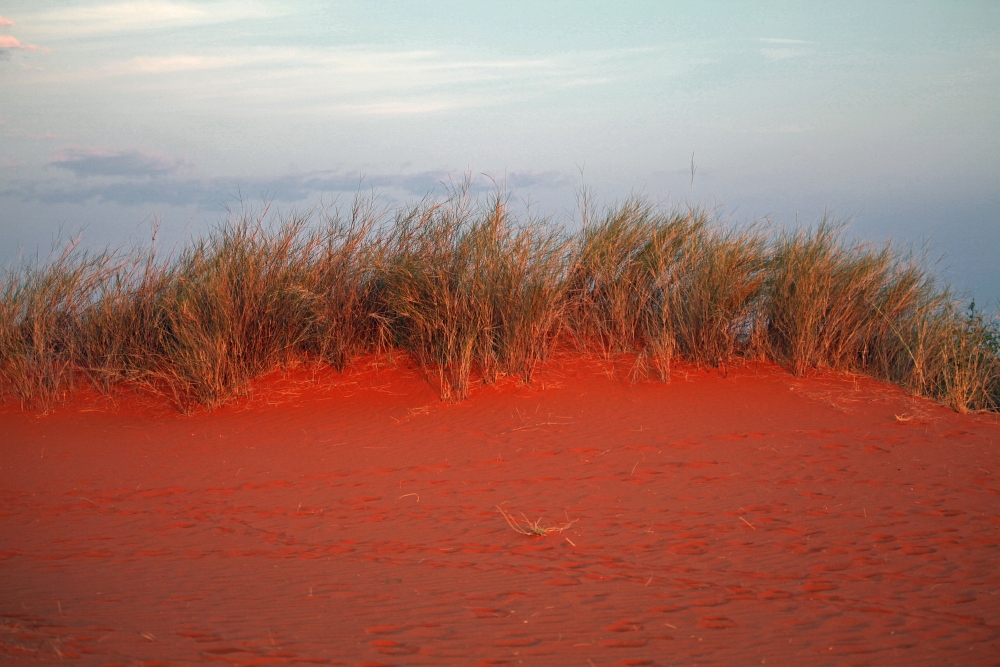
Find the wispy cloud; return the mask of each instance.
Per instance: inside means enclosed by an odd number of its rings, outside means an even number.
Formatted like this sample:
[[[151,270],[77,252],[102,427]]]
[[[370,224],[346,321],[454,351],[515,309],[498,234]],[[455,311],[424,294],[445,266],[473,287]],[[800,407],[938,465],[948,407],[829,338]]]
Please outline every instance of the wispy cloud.
[[[760,47],[760,54],[771,60],[781,60],[799,57],[810,54],[812,50],[801,48],[812,43],[806,40],[783,38],[759,38],[755,41],[769,46]]]
[[[432,113],[446,111],[467,105],[458,100],[428,98],[426,99],[400,100],[391,100],[368,103],[350,104],[342,104],[336,105],[331,109],[348,115],[368,116],[409,115]]]
[[[782,48],[765,48],[760,50],[761,54],[767,58],[773,60],[780,60],[798,57],[805,54],[804,52],[792,49]]]
[[[0,16],[0,26],[11,26],[15,23],[14,22],[6,17]]]
[[[758,41],[762,43],[772,44],[793,45],[802,45],[812,43],[806,40],[779,38],[758,38]]]
[[[122,63],[107,67],[104,72],[108,74],[161,74],[244,66],[253,63],[254,59],[243,58],[230,56],[197,56],[177,55],[165,57],[137,57]]]
[[[260,4],[227,0],[206,3],[174,2],[167,0],[136,0],[134,1],[62,8],[36,14],[30,17],[30,21],[37,31],[51,34],[72,35],[146,31],[167,28],[230,22],[250,18],[262,18],[274,15]]]
[[[434,114],[469,108],[494,106],[537,96],[550,95],[562,89],[612,84],[632,74],[628,64],[655,56],[635,49],[556,54],[541,58],[470,58],[433,50],[400,51],[349,47],[276,47],[259,46],[161,55],[149,55],[29,75],[35,82],[68,86],[108,79],[109,85],[127,87],[143,95],[155,89],[158,96],[198,105],[245,103],[250,108],[272,108],[283,115],[328,114],[389,117]]]
[[[115,150],[81,147],[66,147],[54,154],[48,163],[52,166],[70,171],[78,177],[107,176],[142,178],[173,173],[184,163],[179,160],[162,154],[135,149]]]
[[[497,78],[528,71],[551,71],[557,69],[573,69],[567,59],[453,59],[438,51],[422,50],[398,51],[356,48],[310,48],[255,47],[247,49],[227,49],[224,53],[178,54],[163,56],[143,56],[74,72],[74,78],[82,79],[139,74],[164,74],[202,70],[216,70],[256,66],[281,69],[286,74],[290,71],[317,72],[340,77],[353,77],[370,81],[371,77],[388,77],[389,81],[405,80],[416,75],[450,81]]]
[[[559,83],[559,86],[563,88],[574,88],[588,86],[603,85],[611,83],[613,80],[609,77],[579,77],[575,78],[569,78],[564,80]]]
[[[754,128],[752,131],[757,134],[793,134],[807,132],[813,129],[811,125],[793,124],[788,124],[784,125],[779,125]]]

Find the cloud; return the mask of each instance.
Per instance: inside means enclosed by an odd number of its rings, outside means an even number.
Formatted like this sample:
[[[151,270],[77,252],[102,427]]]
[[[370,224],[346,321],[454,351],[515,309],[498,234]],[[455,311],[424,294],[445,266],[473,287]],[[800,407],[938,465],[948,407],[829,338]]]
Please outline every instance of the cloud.
[[[7,57],[10,51],[17,50],[35,52],[43,50],[43,48],[33,44],[22,44],[16,37],[0,35],[0,57]]]
[[[11,26],[15,23],[14,22],[6,17],[0,16],[0,26]]]
[[[367,174],[359,172],[321,171],[272,177],[239,178],[235,177],[187,178],[166,177],[142,179],[119,179],[113,182],[86,183],[58,181],[40,182],[22,181],[0,191],[0,196],[51,204],[69,203],[80,204],[88,201],[111,202],[124,205],[164,204],[174,206],[198,205],[216,207],[238,196],[260,197],[279,202],[299,202],[313,198],[319,194],[352,193],[371,188],[383,194],[394,194],[404,197],[421,197],[431,193],[443,194],[448,185],[461,180],[461,176],[444,170]],[[492,191],[495,182],[514,188],[556,188],[571,185],[573,180],[560,172],[521,171],[495,177],[473,179],[473,192]]]
[[[605,77],[579,77],[562,81],[559,86],[563,88],[573,88],[585,86],[605,85],[606,84],[612,83],[612,79]]]
[[[786,125],[777,125],[765,127],[758,127],[753,129],[752,132],[759,134],[793,134],[807,132],[813,129],[811,125],[795,124],[790,124]]]
[[[33,75],[33,80],[57,86],[119,78],[108,85],[137,86],[145,92],[156,86],[166,98],[175,90],[179,100],[200,105],[223,104],[225,108],[237,103],[256,109],[269,108],[281,115],[315,114],[387,118],[448,113],[457,109],[508,104],[515,99],[552,93],[562,85],[577,86],[612,82],[608,68],[621,67],[625,54],[611,55],[604,53],[569,54],[545,59],[480,59],[454,58],[444,53],[424,50],[396,51],[362,48],[245,47],[228,50],[134,57],[97,66],[83,67]]]
[[[73,172],[77,177],[108,176],[115,176],[132,178],[158,176],[175,172],[183,162],[161,154],[134,149],[130,149],[114,151],[94,148],[78,147],[68,147],[60,150],[49,161],[50,165]]]
[[[297,75],[335,77],[343,82],[354,82],[366,88],[392,86],[407,82],[410,87],[420,87],[428,83],[453,83],[491,81],[522,75],[529,72],[557,75],[579,75],[594,63],[580,62],[581,56],[558,59],[485,59],[479,60],[453,59],[440,52],[424,50],[396,51],[348,47],[314,48],[257,46],[246,48],[234,48],[202,54],[182,53],[163,56],[142,56],[76,72],[74,78],[84,79],[139,74],[164,74],[202,70],[216,70],[253,67],[281,72],[280,76]]]
[[[554,189],[573,186],[578,182],[565,173],[553,170],[548,171],[516,171],[508,173],[505,184],[513,188],[531,188]]]
[[[438,99],[401,101],[395,100],[370,103],[336,105],[333,110],[350,115],[373,116],[408,115],[432,113],[446,111],[463,105],[456,101],[449,101]]]
[[[215,207],[237,196],[261,197],[280,202],[295,202],[307,199],[319,193],[355,192],[360,188],[374,188],[378,190],[400,190],[409,195],[421,196],[438,188],[440,181],[448,177],[445,172],[432,171],[409,174],[390,174],[366,176],[359,173],[319,172],[302,175],[288,175],[272,178],[243,178],[229,177],[181,179],[177,178],[133,179],[87,185],[78,185],[56,181],[46,183],[22,182],[0,191],[0,196],[16,197],[24,201],[37,201],[50,204],[70,203],[79,204],[89,201],[111,202],[123,205],[162,204],[177,206],[199,205]]]
[[[204,3],[174,2],[167,0],[136,0],[127,2],[61,8],[37,14],[31,17],[31,24],[39,31],[52,34],[67,34],[71,35],[145,31],[174,27],[184,27],[228,22],[250,18],[262,18],[274,15],[258,4],[228,0]]]
[[[134,58],[109,71],[126,74],[158,74],[224,68],[251,64],[244,59],[222,56],[213,57],[209,56],[188,56],[178,55],[166,57],[140,57]]]
[[[803,52],[792,49],[782,48],[765,48],[760,50],[761,54],[767,58],[773,60],[782,60],[797,57],[804,54]]]
[[[773,46],[760,48],[760,54],[771,60],[783,60],[802,56],[810,54],[813,51],[801,48],[802,46],[812,44],[810,41],[797,39],[777,38],[759,38],[755,41]]]
[[[798,45],[802,45],[812,43],[805,40],[778,38],[759,38],[757,41],[764,43],[771,44]]]

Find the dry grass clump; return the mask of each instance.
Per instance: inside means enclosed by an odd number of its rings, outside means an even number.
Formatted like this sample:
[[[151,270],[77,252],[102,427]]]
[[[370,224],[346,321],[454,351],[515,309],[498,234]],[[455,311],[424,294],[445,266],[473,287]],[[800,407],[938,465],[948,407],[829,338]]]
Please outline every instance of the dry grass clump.
[[[973,309],[964,317],[951,291],[940,287],[915,256],[897,253],[890,245],[846,244],[840,235],[840,227],[826,219],[814,230],[782,234],[772,248],[762,320],[766,325],[766,354],[799,376],[814,368],[830,368],[864,373],[947,403],[960,411],[997,407],[1000,399],[1000,370],[995,327],[989,327]]]
[[[330,308],[328,303],[313,297],[316,286],[332,282],[326,273],[335,272],[337,255],[329,246],[339,229],[331,226],[324,235],[307,230],[308,217],[294,216],[271,228],[249,209],[235,213],[209,237],[184,248],[177,257],[159,263],[153,254],[135,258],[107,278],[108,287],[85,313],[83,369],[105,386],[122,382],[137,383],[169,393],[183,410],[198,405],[213,407],[244,393],[252,379],[291,360],[315,338]],[[327,353],[338,341],[330,335],[316,352],[337,364],[345,352]],[[322,290],[327,299],[337,298],[333,288]]]
[[[69,243],[63,252],[47,263],[36,262],[5,269],[0,274],[0,391],[17,399],[24,405],[33,405],[45,411],[72,390],[79,375],[81,361],[88,352],[84,320],[95,298],[106,286],[106,279],[118,270],[114,257],[107,253],[92,255],[77,252],[77,243]]]
[[[593,224],[587,221],[577,238],[573,267],[569,277],[571,299],[567,325],[580,349],[594,349],[608,357],[626,352],[638,353],[639,370],[651,363],[663,381],[668,379],[671,361],[676,355],[701,364],[721,366],[752,349],[757,337],[755,315],[765,278],[766,243],[757,228],[729,229],[711,226],[705,210],[662,211],[635,197],[608,211],[602,220]]]
[[[446,202],[420,205],[400,212],[389,235],[383,270],[385,283],[385,313],[390,322],[396,344],[409,352],[426,369],[433,369],[442,398],[462,398],[467,395],[472,371],[477,370],[485,381],[493,381],[499,374],[516,374],[529,381],[533,367],[547,354],[561,312],[566,243],[559,231],[534,220],[521,224],[512,219],[504,194],[497,192],[479,211],[465,188]]]
[[[636,197],[615,205],[571,235],[548,220],[518,219],[501,190],[484,200],[471,197],[467,182],[448,197],[394,210],[378,206],[373,197],[359,197],[347,214],[329,210],[275,219],[247,208],[236,210],[207,237],[165,257],[144,249],[119,249],[88,255],[72,244],[54,258],[4,269],[0,275],[0,393],[35,409],[48,410],[83,380],[103,389],[126,385],[164,393],[182,410],[216,406],[246,392],[250,381],[269,370],[303,360],[321,361],[342,371],[357,355],[403,349],[418,362],[446,400],[466,398],[475,377],[488,383],[508,374],[530,381],[533,368],[557,345],[605,356],[634,355],[633,377],[653,373],[666,382],[675,358],[718,368],[748,357],[774,360],[800,376],[818,367],[866,373],[963,410],[1000,408],[1000,332],[973,308],[967,312],[916,258],[888,246],[845,243],[839,226],[825,221],[814,230],[768,236],[761,227],[715,225],[706,210],[664,210]]]

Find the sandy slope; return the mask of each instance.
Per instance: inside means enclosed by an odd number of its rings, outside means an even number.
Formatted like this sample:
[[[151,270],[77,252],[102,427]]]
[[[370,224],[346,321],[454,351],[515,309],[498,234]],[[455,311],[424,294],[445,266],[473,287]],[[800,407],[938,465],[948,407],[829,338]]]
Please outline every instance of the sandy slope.
[[[302,664],[401,665],[500,664],[561,665],[937,665],[1000,664],[1000,426],[986,417],[963,416],[870,381],[847,378],[795,379],[771,367],[676,374],[673,383],[627,385],[580,361],[550,364],[530,387],[483,388],[461,405],[444,405],[414,372],[401,368],[333,377],[337,386],[301,390],[290,379],[261,386],[269,400],[192,417],[137,406],[95,410],[86,399],[40,419],[6,407],[0,418],[0,649],[6,664]],[[550,526],[573,525],[542,538],[516,534],[496,506]]]

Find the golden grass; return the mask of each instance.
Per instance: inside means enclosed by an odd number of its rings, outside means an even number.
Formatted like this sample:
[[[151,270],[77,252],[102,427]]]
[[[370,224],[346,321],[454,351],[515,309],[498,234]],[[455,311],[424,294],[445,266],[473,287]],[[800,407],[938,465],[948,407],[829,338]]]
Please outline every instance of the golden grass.
[[[397,209],[380,208],[372,197],[359,197],[348,212],[326,210],[278,218],[246,208],[234,211],[209,235],[164,258],[141,248],[85,253],[72,243],[51,259],[4,268],[0,274],[0,393],[32,409],[49,410],[83,381],[106,391],[122,385],[165,394],[182,410],[217,406],[246,392],[253,378],[290,363],[312,359],[342,370],[361,354],[411,354],[445,400],[465,399],[474,379],[490,383],[505,375],[531,381],[533,369],[558,346],[611,359],[623,354],[634,355],[633,379],[652,374],[667,382],[675,359],[718,368],[747,359],[771,359],[800,376],[818,367],[867,374],[965,411],[1000,408],[1000,333],[973,308],[967,311],[918,258],[889,246],[846,243],[840,227],[825,220],[815,230],[773,234],[761,226],[730,227],[698,209],[663,210],[635,197],[589,219],[573,234],[545,219],[518,219],[503,192],[476,200],[465,183],[447,197]]]

